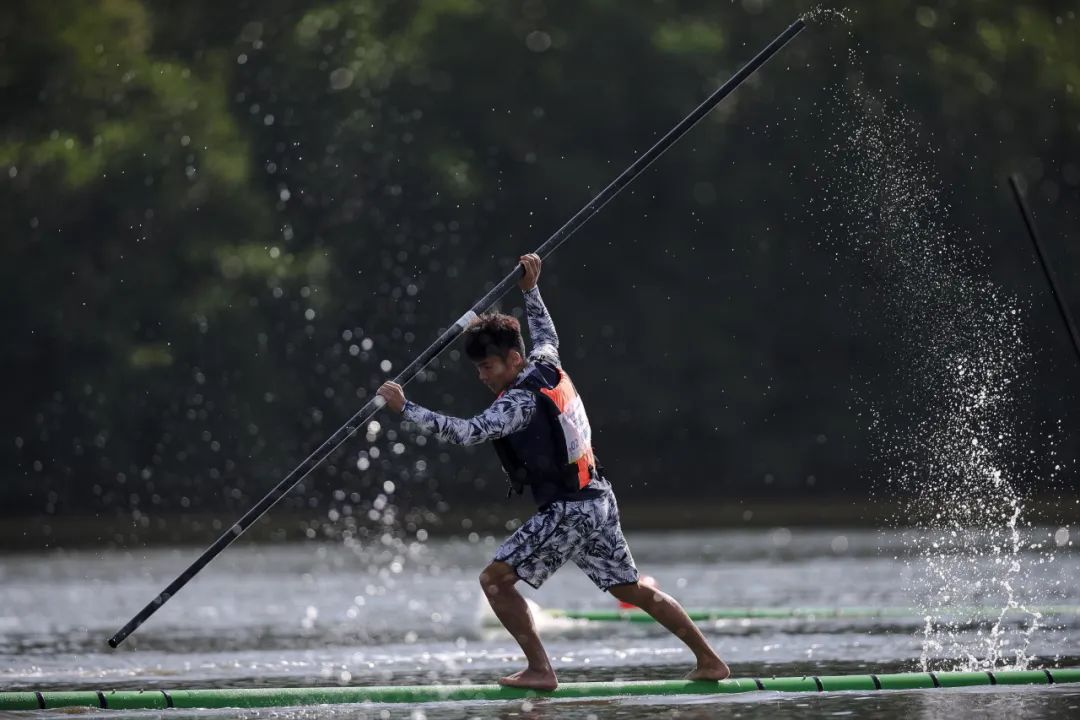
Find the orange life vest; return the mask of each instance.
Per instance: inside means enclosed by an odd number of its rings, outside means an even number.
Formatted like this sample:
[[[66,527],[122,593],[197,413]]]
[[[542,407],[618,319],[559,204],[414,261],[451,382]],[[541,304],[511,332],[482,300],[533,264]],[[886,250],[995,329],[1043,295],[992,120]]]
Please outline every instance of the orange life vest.
[[[524,485],[530,485],[537,502],[543,504],[563,494],[569,494],[585,488],[597,475],[597,463],[591,442],[592,436],[591,427],[581,398],[566,372],[560,368],[544,363],[534,363],[533,367],[512,387],[530,390],[536,396],[536,411],[527,427],[493,442],[513,491],[521,493]]]

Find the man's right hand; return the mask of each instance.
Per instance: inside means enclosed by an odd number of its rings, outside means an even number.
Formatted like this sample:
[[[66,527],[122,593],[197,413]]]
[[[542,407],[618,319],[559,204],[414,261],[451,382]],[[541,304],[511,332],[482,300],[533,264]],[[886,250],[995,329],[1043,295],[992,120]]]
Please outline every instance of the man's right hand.
[[[377,392],[378,396],[382,397],[390,408],[399,413],[403,411],[406,401],[403,389],[400,385],[392,381],[388,381],[383,384]]]

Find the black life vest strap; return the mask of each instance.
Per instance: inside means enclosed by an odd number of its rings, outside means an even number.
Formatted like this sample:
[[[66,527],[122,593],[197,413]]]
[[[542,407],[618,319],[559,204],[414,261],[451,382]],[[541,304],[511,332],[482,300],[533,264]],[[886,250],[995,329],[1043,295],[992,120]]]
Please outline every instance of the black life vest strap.
[[[508,485],[507,494],[507,498],[510,498],[513,493],[523,494],[524,488],[524,484],[519,480],[515,479],[507,469],[520,467],[516,460],[516,456],[512,451],[508,442],[503,438],[498,438],[493,441],[493,446],[499,459],[501,465],[504,469]]]

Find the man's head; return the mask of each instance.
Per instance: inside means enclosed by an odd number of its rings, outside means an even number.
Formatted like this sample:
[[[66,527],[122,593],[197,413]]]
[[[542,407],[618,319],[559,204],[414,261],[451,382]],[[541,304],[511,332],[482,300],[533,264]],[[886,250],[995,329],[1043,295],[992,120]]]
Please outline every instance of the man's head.
[[[476,367],[481,381],[496,394],[500,393],[508,387],[526,365],[524,342],[521,333],[519,320],[511,316],[497,313],[491,313],[478,317],[464,332],[465,339],[464,346],[466,354]]]

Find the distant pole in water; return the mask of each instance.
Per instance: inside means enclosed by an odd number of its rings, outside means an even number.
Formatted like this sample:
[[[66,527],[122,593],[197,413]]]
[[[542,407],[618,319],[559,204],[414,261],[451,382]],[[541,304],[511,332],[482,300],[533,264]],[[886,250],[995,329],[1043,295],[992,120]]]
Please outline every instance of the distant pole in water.
[[[223,534],[194,562],[114,635],[108,641],[109,646],[115,648],[172,597],[204,567],[344,443],[385,404],[381,397],[375,396],[273,488],[269,493]],[[543,258],[555,250],[748,77],[805,28],[805,22],[799,18],[634,162],[535,251]],[[404,386],[458,337],[476,316],[486,311],[508,291],[522,274],[520,264],[476,303],[393,380]]]
[[[1014,174],[1009,177],[1010,186],[1041,265],[1046,277],[1063,321],[1069,334],[1079,362],[1080,360],[1080,336],[1056,279],[1048,260],[1032,213],[1020,188],[1018,175]]]

